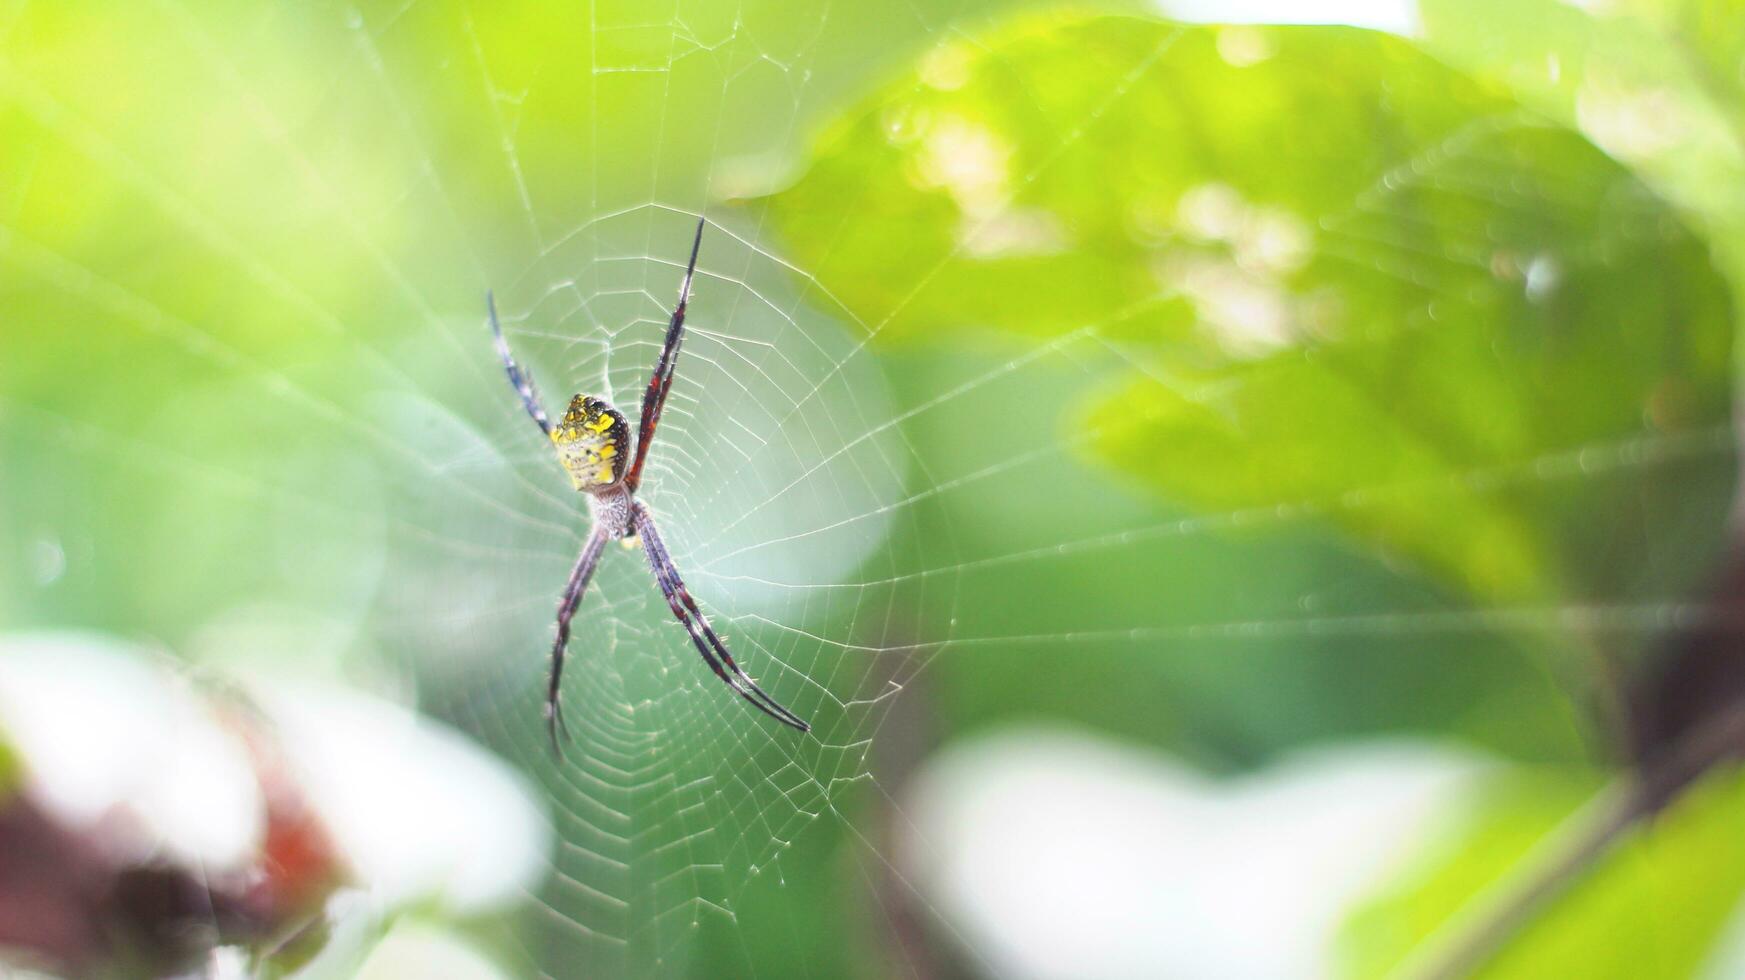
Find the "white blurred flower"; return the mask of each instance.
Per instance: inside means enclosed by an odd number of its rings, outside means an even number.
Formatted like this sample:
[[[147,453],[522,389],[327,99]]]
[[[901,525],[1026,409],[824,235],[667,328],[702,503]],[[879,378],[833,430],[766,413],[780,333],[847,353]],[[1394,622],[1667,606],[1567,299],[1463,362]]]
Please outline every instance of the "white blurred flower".
[[[134,952],[112,948],[108,937],[130,933],[108,919],[144,916],[162,922],[176,942],[143,954],[168,965],[208,952],[221,934],[274,935],[322,917],[344,932],[334,913],[357,912],[365,943],[409,905],[470,915],[515,901],[538,884],[553,837],[534,790],[513,770],[453,730],[384,700],[333,685],[259,676],[245,683],[250,711],[231,692],[208,692],[171,660],[103,636],[68,633],[0,635],[0,744],[21,763],[22,780],[11,795],[0,794],[0,812],[23,847],[40,838],[58,846],[0,876],[0,911],[12,905],[56,926],[53,941],[39,936],[24,913],[0,917],[0,946],[22,946],[78,972]],[[142,869],[167,891],[141,905],[109,900],[105,879],[119,880]],[[181,907],[176,896],[190,886],[204,895],[196,911]]]
[[[898,866],[997,976],[1048,978],[1252,977],[1282,980],[1330,976],[1334,936],[1349,908],[1417,849],[1445,811],[1460,800],[1483,764],[1469,755],[1421,744],[1373,743],[1300,755],[1258,776],[1216,781],[1160,754],[1081,734],[1038,729],[1007,732],[952,746],[927,763],[908,790],[904,807],[913,833],[899,845]]]
[[[509,902],[538,882],[553,836],[532,789],[513,771],[454,731],[398,706],[334,686],[277,680],[250,682],[251,696],[271,721],[294,774],[363,888],[388,905],[432,900],[455,912],[472,913]]]
[[[210,872],[237,871],[250,861],[264,837],[265,805],[246,750],[186,684],[157,668],[136,648],[92,634],[18,634],[0,639],[0,739],[12,746],[25,766],[27,795],[65,828],[82,834],[102,830],[119,863],[161,857]]]

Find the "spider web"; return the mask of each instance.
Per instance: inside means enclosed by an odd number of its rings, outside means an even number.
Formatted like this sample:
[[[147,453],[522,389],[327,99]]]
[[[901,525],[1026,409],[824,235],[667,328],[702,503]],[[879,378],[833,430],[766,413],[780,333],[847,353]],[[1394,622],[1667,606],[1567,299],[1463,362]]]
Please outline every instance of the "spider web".
[[[1725,455],[1729,434],[1574,447],[1500,471],[1222,514],[1170,515],[1133,493],[1058,477],[1071,452],[1052,425],[1011,409],[1068,404],[1135,362],[1094,327],[1030,348],[1002,344],[922,362],[874,345],[883,324],[861,321],[784,252],[758,212],[715,204],[779,185],[830,108],[997,12],[995,4],[589,3],[539,13],[427,0],[241,12],[160,0],[95,20],[19,1],[0,19],[0,102],[35,137],[8,166],[0,208],[0,263],[50,311],[35,325],[101,365],[138,356],[151,386],[118,403],[34,385],[1,402],[11,439],[65,452],[62,468],[20,481],[72,486],[97,469],[189,498],[174,520],[116,505],[146,528],[138,551],[212,557],[215,584],[237,574],[228,541],[245,542],[252,558],[226,614],[160,597],[148,629],[198,649],[214,618],[304,622],[285,608],[314,608],[370,682],[409,693],[490,744],[543,785],[561,843],[512,940],[526,973],[614,975],[682,970],[702,929],[718,929],[754,969],[803,970],[743,936],[745,904],[834,858],[789,858],[811,835],[838,839],[855,876],[913,897],[872,817],[886,805],[879,758],[917,738],[911,703],[949,660],[964,675],[1066,685],[1092,664],[1106,683],[1135,658],[1180,658],[1189,690],[1212,691],[1199,664],[1334,653],[1357,670],[1405,657],[1472,656],[1473,638],[1553,628],[1639,632],[1684,615],[1676,603],[1450,610],[1409,585],[1382,589],[1323,542],[1323,564],[1280,568],[1270,583],[1213,580],[1142,621],[1113,623],[1045,601],[1055,583],[1077,577],[1131,593],[1232,546],[1220,533],[1308,525],[1310,516],[1392,495],[1602,480],[1612,473]],[[507,336],[556,412],[573,391],[599,392],[632,416],[654,360],[698,214],[708,217],[683,355],[643,487],[682,574],[742,663],[769,693],[815,726],[805,739],[757,714],[705,670],[653,586],[639,552],[609,551],[578,617],[564,696],[575,740],[561,766],[548,757],[539,709],[554,601],[586,532],[586,513],[502,377],[483,325],[483,291],[495,288]],[[30,201],[79,189],[150,216],[160,238],[97,243],[30,222]],[[111,560],[87,499],[17,531],[72,557]],[[119,78],[186,109],[141,120],[139,106],[102,96]],[[252,518],[206,527],[197,505],[216,499]],[[100,87],[79,74],[80,58],[115,61]],[[1160,690],[1158,711],[1201,711]],[[172,561],[132,555],[135,575]],[[77,370],[46,356],[39,377]],[[488,121],[485,130],[455,130],[451,117]]]

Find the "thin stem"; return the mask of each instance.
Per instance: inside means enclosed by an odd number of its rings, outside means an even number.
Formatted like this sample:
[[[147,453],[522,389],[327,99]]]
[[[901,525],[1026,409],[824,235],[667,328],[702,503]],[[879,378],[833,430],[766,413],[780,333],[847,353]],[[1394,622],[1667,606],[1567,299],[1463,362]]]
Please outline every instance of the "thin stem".
[[[1531,871],[1504,885],[1500,894],[1464,922],[1456,921],[1449,939],[1429,944],[1396,973],[1412,980],[1454,980],[1472,975],[1496,956],[1513,937],[1532,922],[1548,903],[1578,882],[1633,828],[1666,807],[1705,772],[1738,753],[1745,742],[1745,703],[1713,715],[1649,772],[1621,777],[1589,805],[1573,816],[1543,848],[1545,855]]]

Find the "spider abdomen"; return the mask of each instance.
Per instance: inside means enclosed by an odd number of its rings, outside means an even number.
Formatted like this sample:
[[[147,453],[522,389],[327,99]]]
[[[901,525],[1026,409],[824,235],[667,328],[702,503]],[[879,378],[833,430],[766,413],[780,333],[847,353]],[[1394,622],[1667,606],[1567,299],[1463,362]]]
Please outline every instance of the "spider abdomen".
[[[626,418],[603,399],[578,394],[573,397],[565,416],[551,429],[550,437],[558,453],[559,460],[577,490],[597,493],[618,483],[623,476],[629,451],[629,433]]]

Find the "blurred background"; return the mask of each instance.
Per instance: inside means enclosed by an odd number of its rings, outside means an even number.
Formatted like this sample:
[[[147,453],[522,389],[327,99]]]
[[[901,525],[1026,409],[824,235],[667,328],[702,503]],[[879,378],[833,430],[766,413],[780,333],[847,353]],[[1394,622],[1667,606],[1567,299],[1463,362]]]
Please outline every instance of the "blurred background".
[[[1745,278],[1745,6],[1727,0],[785,3],[771,1],[0,3],[0,974],[68,976],[1745,977],[1745,784],[1727,763],[1745,740],[1745,663],[1736,644],[1745,555],[1734,536],[1736,309]],[[553,758],[540,714],[555,603],[587,529],[587,512],[501,373],[484,320],[492,289],[509,339],[554,409],[585,391],[635,413],[700,216],[706,221],[685,346],[644,486],[682,575],[749,674],[814,727],[803,736],[748,708],[700,662],[635,552],[610,549],[577,617],[563,695],[573,740]]]

